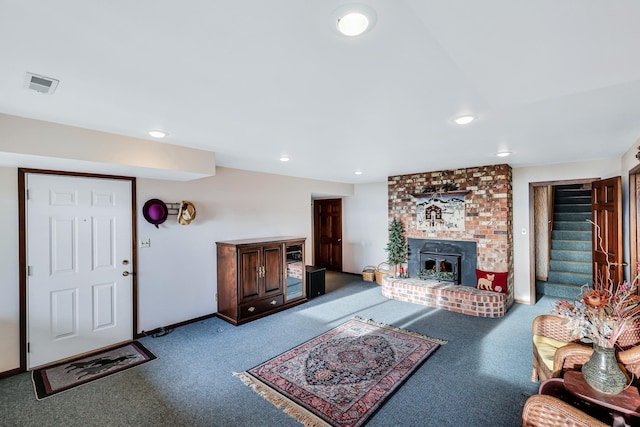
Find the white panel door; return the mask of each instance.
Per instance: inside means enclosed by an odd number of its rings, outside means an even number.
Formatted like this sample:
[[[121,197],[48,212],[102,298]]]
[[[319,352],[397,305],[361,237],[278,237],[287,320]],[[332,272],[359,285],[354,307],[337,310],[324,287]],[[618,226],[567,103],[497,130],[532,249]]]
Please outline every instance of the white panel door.
[[[76,177],[42,174],[26,174],[28,196],[26,205],[27,261],[29,268],[27,280],[27,338],[29,344],[27,362],[29,369],[133,339],[133,299],[131,257],[132,233],[131,182],[127,180]]]

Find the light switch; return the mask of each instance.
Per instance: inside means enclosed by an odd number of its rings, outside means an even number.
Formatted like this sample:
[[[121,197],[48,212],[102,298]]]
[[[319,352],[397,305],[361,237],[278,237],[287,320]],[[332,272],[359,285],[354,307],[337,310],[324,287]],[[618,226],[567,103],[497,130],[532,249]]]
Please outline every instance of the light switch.
[[[147,240],[140,240],[139,243],[139,247],[142,248],[149,248],[150,246],[150,238],[145,239]]]

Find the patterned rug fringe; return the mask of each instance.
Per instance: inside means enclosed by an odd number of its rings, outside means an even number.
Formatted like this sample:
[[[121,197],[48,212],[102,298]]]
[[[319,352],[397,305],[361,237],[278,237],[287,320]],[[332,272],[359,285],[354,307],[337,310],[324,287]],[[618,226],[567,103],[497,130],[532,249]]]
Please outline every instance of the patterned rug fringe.
[[[447,341],[429,337],[418,333],[382,323],[377,322],[371,319],[365,319],[358,316],[354,316],[353,319],[382,328],[396,331],[407,335],[412,336],[419,338],[442,345],[446,344],[449,342]]]
[[[257,379],[245,372],[238,373],[234,372],[233,375],[238,378],[246,385],[258,394],[278,408],[284,408],[283,412],[296,420],[306,427],[331,427],[331,424],[329,424],[302,407],[261,382]]]

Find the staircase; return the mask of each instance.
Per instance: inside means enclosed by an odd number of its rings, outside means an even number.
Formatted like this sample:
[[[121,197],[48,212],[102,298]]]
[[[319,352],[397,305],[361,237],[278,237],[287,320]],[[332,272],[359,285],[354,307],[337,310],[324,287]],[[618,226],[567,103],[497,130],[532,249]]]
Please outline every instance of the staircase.
[[[587,220],[592,220],[591,201],[591,189],[583,189],[581,184],[575,185],[564,185],[554,187],[554,207],[550,262],[547,282],[536,281],[536,293],[573,300],[580,292],[580,288],[586,284],[592,285],[592,225]]]

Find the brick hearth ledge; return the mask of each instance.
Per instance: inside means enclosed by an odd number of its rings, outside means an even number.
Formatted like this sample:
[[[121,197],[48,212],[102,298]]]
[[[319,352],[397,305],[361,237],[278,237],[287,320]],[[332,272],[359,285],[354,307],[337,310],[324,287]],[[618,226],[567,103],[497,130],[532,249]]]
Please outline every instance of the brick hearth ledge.
[[[427,306],[480,317],[503,317],[506,311],[506,294],[478,289],[474,287],[451,284],[434,280],[406,279],[394,278],[388,275],[382,279],[382,295],[388,298]]]

